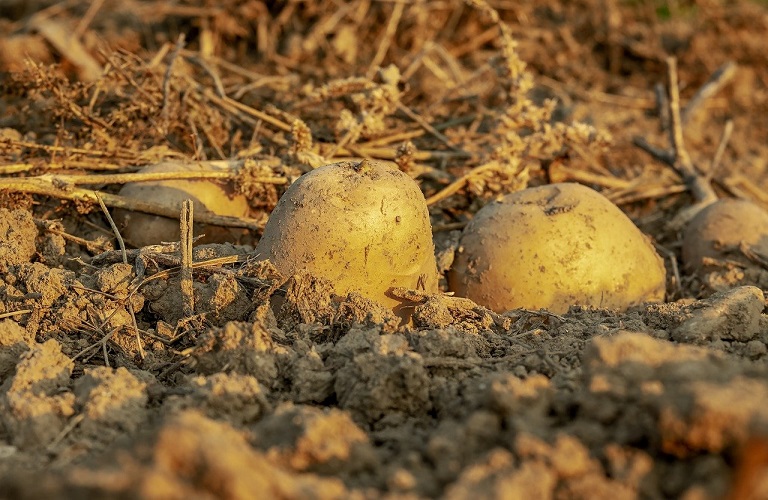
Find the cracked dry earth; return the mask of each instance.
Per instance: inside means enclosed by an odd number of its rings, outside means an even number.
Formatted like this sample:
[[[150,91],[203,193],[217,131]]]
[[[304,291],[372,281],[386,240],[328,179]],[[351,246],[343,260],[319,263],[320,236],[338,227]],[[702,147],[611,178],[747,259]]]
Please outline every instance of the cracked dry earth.
[[[768,326],[763,293],[758,286],[732,286],[703,300],[641,306],[621,314],[573,307],[564,315],[516,310],[499,316],[462,298],[429,297],[415,307],[412,326],[402,327],[390,312],[358,296],[332,296],[327,283],[303,274],[285,279],[267,263],[248,260],[249,247],[204,244],[195,249],[197,261],[230,255],[234,263],[198,269],[193,286],[199,315],[177,326],[181,309],[177,275],[152,280],[172,252],[150,247],[129,253],[129,263],[122,263],[117,252],[107,252],[72,271],[55,265],[66,251],[65,241],[50,232],[39,232],[29,211],[0,209],[0,456],[0,495],[5,498],[249,498],[257,490],[266,498],[722,498],[768,498],[768,367],[765,362]],[[141,350],[132,323],[132,310],[141,334]]]

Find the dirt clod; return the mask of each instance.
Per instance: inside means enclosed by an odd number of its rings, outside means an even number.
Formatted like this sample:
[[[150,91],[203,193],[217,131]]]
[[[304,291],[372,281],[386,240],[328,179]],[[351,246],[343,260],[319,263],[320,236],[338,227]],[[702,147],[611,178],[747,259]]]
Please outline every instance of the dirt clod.
[[[24,210],[9,210],[5,208],[0,208],[0,272],[7,272],[9,267],[29,262],[36,252],[35,241],[38,232],[31,214]]]

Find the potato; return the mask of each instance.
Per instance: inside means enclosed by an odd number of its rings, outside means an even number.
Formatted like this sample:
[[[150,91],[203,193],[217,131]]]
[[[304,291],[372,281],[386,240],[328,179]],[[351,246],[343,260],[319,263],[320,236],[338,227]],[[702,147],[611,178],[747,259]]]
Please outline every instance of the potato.
[[[423,195],[415,182],[392,163],[370,160],[344,162],[323,166],[304,175],[291,185],[272,212],[256,250],[260,258],[269,259],[282,274],[289,276],[302,270],[331,281],[337,294],[357,292],[390,308],[403,319],[410,317],[409,307],[389,292],[393,286],[436,292],[438,279],[428,210]]]
[[[578,184],[562,183],[526,189],[506,196],[483,207],[463,231],[454,264],[448,274],[448,282],[451,290],[497,312],[518,308],[535,309],[543,308],[558,313],[566,312],[572,304],[622,310],[631,305],[648,301],[662,301],[665,294],[665,267],[651,243],[621,210],[598,192]]]
[[[758,253],[768,256],[768,212],[751,201],[732,199],[722,199],[701,210],[687,225],[683,234],[682,256],[685,267],[690,270],[698,270],[707,268],[703,263],[704,258],[724,259],[736,261],[748,265],[752,264],[738,249],[742,243],[754,248]]]
[[[219,215],[246,217],[250,211],[246,197],[236,193],[232,187],[217,181],[205,179],[187,180],[176,180],[140,182],[125,184],[118,194],[126,197],[163,204],[175,208],[180,212],[182,201],[192,198],[196,215],[206,210]],[[114,211],[114,218],[123,237],[130,243],[138,247],[178,240],[180,236],[179,220],[144,213],[118,209]],[[236,238],[235,230],[213,226],[196,224],[194,230],[195,234],[206,234],[199,242],[210,243],[229,241]],[[216,168],[210,164],[166,162],[148,166],[141,170],[142,173],[151,173],[185,171],[196,171]]]

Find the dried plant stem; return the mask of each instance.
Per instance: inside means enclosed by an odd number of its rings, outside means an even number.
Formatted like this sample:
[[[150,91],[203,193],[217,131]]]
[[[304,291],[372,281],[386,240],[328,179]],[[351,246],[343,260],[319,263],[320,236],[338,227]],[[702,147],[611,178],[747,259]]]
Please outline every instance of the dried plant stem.
[[[4,165],[0,166],[0,175],[11,175],[30,171],[37,167],[35,165],[27,163],[17,163],[13,164]]]
[[[95,175],[71,175],[67,174],[61,175],[47,174],[37,177],[41,179],[51,179],[51,183],[63,185],[88,185],[121,184],[137,182],[143,182],[173,180],[211,179],[234,180],[236,176],[233,172],[213,171],[206,171],[190,172],[164,172],[142,173]],[[285,184],[287,179],[280,177],[262,177],[252,181],[267,184]],[[0,189],[4,188],[2,182],[0,182]]]
[[[43,16],[38,13],[32,16],[27,27],[33,28],[43,36],[52,46],[78,69],[78,75],[81,80],[90,82],[97,81],[102,72],[102,68],[99,63],[81,43],[79,37],[73,36],[69,27],[64,21]],[[73,112],[76,107],[73,102]]]
[[[180,220],[180,239],[181,261],[180,286],[183,305],[182,318],[188,318],[194,314],[194,294],[192,276],[192,259],[194,208],[192,200],[185,200],[182,205]]]
[[[608,176],[575,168],[568,167],[564,165],[550,166],[550,177],[557,177],[557,181],[560,182],[560,178],[577,181],[581,183],[598,185],[606,188],[617,189],[626,189],[630,188],[635,184],[631,181],[612,176]]]
[[[682,295],[682,282],[676,256],[674,252],[657,243],[653,243],[658,252],[664,254],[665,259],[669,262],[673,275],[673,283],[675,292],[667,298],[671,301],[674,296],[676,298]]]
[[[653,146],[641,138],[635,138],[635,144],[643,149],[657,159],[669,165],[678,173],[696,201],[694,205],[685,209],[669,224],[673,227],[680,227],[703,208],[717,200],[717,196],[708,178],[700,173],[693,164],[684,143],[680,105],[680,100],[677,70],[677,63],[675,57],[668,57],[667,64],[669,85],[668,92],[668,106],[670,125],[668,132],[671,145],[671,149],[667,150]]]
[[[676,58],[670,56],[666,61],[668,69],[669,89],[669,109],[671,121],[670,136],[670,141],[674,158],[674,165],[684,179],[695,176],[696,172],[684,143],[680,110],[680,100]]]
[[[440,191],[430,197],[426,200],[428,207],[438,202],[451,196],[463,188],[468,182],[472,178],[499,168],[500,166],[497,161],[492,161],[475,168],[448,185]]]
[[[110,226],[118,242],[118,246],[119,246],[123,263],[128,263],[127,254],[125,245],[124,240],[121,235],[117,226],[110,214],[108,209],[105,204],[101,196],[96,192],[96,197],[102,211],[107,219]]]
[[[722,181],[726,188],[740,198],[751,198],[757,200],[763,204],[768,205],[768,195],[763,188],[750,179],[746,175],[737,172],[732,174]]]
[[[0,191],[6,191],[51,196],[56,198],[92,204],[98,203],[97,196],[101,196],[106,206],[114,208],[120,208],[177,219],[179,211],[174,207],[152,202],[125,197],[118,195],[65,185],[57,184],[54,176],[41,176],[43,177],[26,178],[0,179]],[[262,224],[256,220],[218,215],[206,212],[198,216],[198,222],[225,227],[235,227],[256,230],[262,229]]]
[[[640,189],[635,188],[627,190],[621,190],[614,192],[605,193],[608,198],[616,205],[621,205],[651,199],[657,199],[672,195],[683,193],[688,189],[684,184],[676,184],[674,185],[663,185],[651,186],[645,185]]]
[[[34,311],[31,309],[23,309],[25,310],[9,311],[11,312],[1,313],[0,315],[0,319],[3,319],[15,316],[20,315],[31,313]]]
[[[268,114],[246,105],[228,97],[220,97],[214,93],[211,89],[207,88],[202,91],[202,96],[223,108],[233,108],[255,118],[263,121],[277,128],[286,132],[291,132],[291,125],[284,122]]]
[[[406,3],[396,3],[393,8],[388,24],[380,42],[376,53],[370,64],[366,77],[369,79],[373,78],[379,66],[383,61],[390,46],[405,8]]]
[[[711,164],[706,174],[706,178],[711,181],[720,164],[724,153],[733,131],[734,126],[733,121],[729,119],[726,123],[716,152]]]
[[[86,417],[86,413],[79,413],[70,419],[68,423],[64,427],[54,438],[46,447],[46,451],[50,453],[55,453],[55,449]]]
[[[90,250],[104,252],[106,249],[112,245],[96,240],[89,240],[75,236],[66,232],[55,228],[55,223],[47,220],[35,219],[35,222],[38,227],[47,232],[60,236],[65,240],[73,242]]]
[[[337,155],[355,156],[360,156],[390,160],[397,158],[397,149],[369,147],[358,145],[350,145],[345,147],[341,147],[336,150]],[[423,161],[438,160],[458,158],[469,158],[474,157],[472,153],[461,151],[418,151],[413,154],[413,159],[417,161]]]
[[[263,86],[267,86],[273,84],[285,84],[298,78],[296,75],[262,75],[249,70],[231,62],[214,55],[210,55],[205,58],[205,62],[214,64],[223,69],[232,73],[249,79],[252,82],[241,87],[232,95],[238,99],[244,95],[248,90],[252,90]],[[182,49],[180,52],[183,56],[197,62],[201,59],[199,53],[190,50]]]
[[[666,88],[662,82],[657,82],[654,86],[654,93],[656,105],[655,109],[660,121],[660,131],[665,132],[671,130],[671,124],[669,100]]]
[[[101,208],[118,242],[120,249],[123,263],[128,264],[127,254],[124,242],[116,224],[110,214],[101,196],[96,192],[96,197]],[[145,359],[145,355],[142,344],[140,333],[136,319],[134,309],[132,303],[128,297],[126,300],[127,308],[130,314],[132,321],[132,326],[135,334],[138,351],[141,359]]]
[[[173,68],[175,61],[178,56],[180,51],[185,46],[185,36],[182,32],[178,37],[178,38],[173,51],[171,52],[164,76],[162,87],[162,95],[161,116],[165,126],[165,132],[167,135],[168,106],[171,79],[173,72]]]
[[[436,129],[420,116],[403,104],[398,103],[398,109],[436,138],[454,150],[460,151],[460,148],[451,143],[450,139]]]
[[[123,149],[119,149],[115,151],[107,151],[93,150],[82,148],[42,144],[26,141],[7,140],[9,141],[0,140],[0,144],[3,143],[24,148],[37,149],[43,150],[52,153],[59,152],[67,154],[82,154],[91,157],[111,157],[128,159],[132,159],[136,157],[136,153]]]
[[[72,36],[76,38],[80,38],[86,31],[88,27],[93,20],[99,10],[100,10],[104,3],[104,0],[93,0],[77,26],[73,32]]]
[[[382,137],[370,140],[366,142],[357,144],[357,147],[363,147],[367,148],[391,144],[397,142],[403,142],[423,136],[426,131],[420,128],[419,130],[398,132]]]
[[[701,86],[682,111],[682,122],[686,124],[696,111],[700,108],[701,104],[721,90],[726,84],[730,82],[736,73],[737,65],[732,61],[728,61],[716,70],[702,86]]]

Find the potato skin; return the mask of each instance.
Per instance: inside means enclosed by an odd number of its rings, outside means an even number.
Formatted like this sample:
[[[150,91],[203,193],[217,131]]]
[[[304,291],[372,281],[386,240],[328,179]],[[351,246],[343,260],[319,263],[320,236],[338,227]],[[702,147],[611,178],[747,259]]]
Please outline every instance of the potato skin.
[[[741,243],[760,248],[761,253],[768,254],[768,213],[763,208],[748,200],[730,199],[722,199],[701,210],[688,224],[683,233],[682,259],[685,267],[690,270],[707,269],[703,264],[703,258],[728,259],[748,265],[753,265],[740,251],[728,251],[738,248]]]
[[[128,183],[118,193],[125,197],[165,204],[181,210],[182,201],[192,198],[195,213],[210,211],[220,215],[246,217],[249,213],[249,205],[246,197],[235,193],[231,187],[207,179],[187,180],[175,180]],[[138,247],[178,240],[180,236],[179,221],[160,216],[118,209],[114,211],[114,218],[123,237],[130,243]],[[201,243],[213,243],[234,240],[237,236],[232,229],[195,224],[194,234],[206,233]],[[214,167],[193,163],[163,162],[142,168],[141,173],[151,173],[185,171],[198,171]]]
[[[303,270],[331,281],[337,293],[358,292],[391,308],[402,317],[408,316],[400,300],[387,293],[393,286],[437,292],[437,275],[429,214],[424,197],[416,183],[407,175],[388,162],[364,160],[331,164],[313,170],[296,180],[281,198],[271,215],[256,249],[259,258],[269,259],[282,274],[289,276]]]
[[[534,309],[544,308],[557,313],[565,312],[572,304],[622,310],[636,303],[664,300],[666,277],[665,265],[647,238],[618,207],[596,191],[575,183],[560,183],[526,189],[506,196],[483,207],[464,230],[453,266],[448,275],[449,288],[458,295],[466,297],[497,312],[519,308]]]

